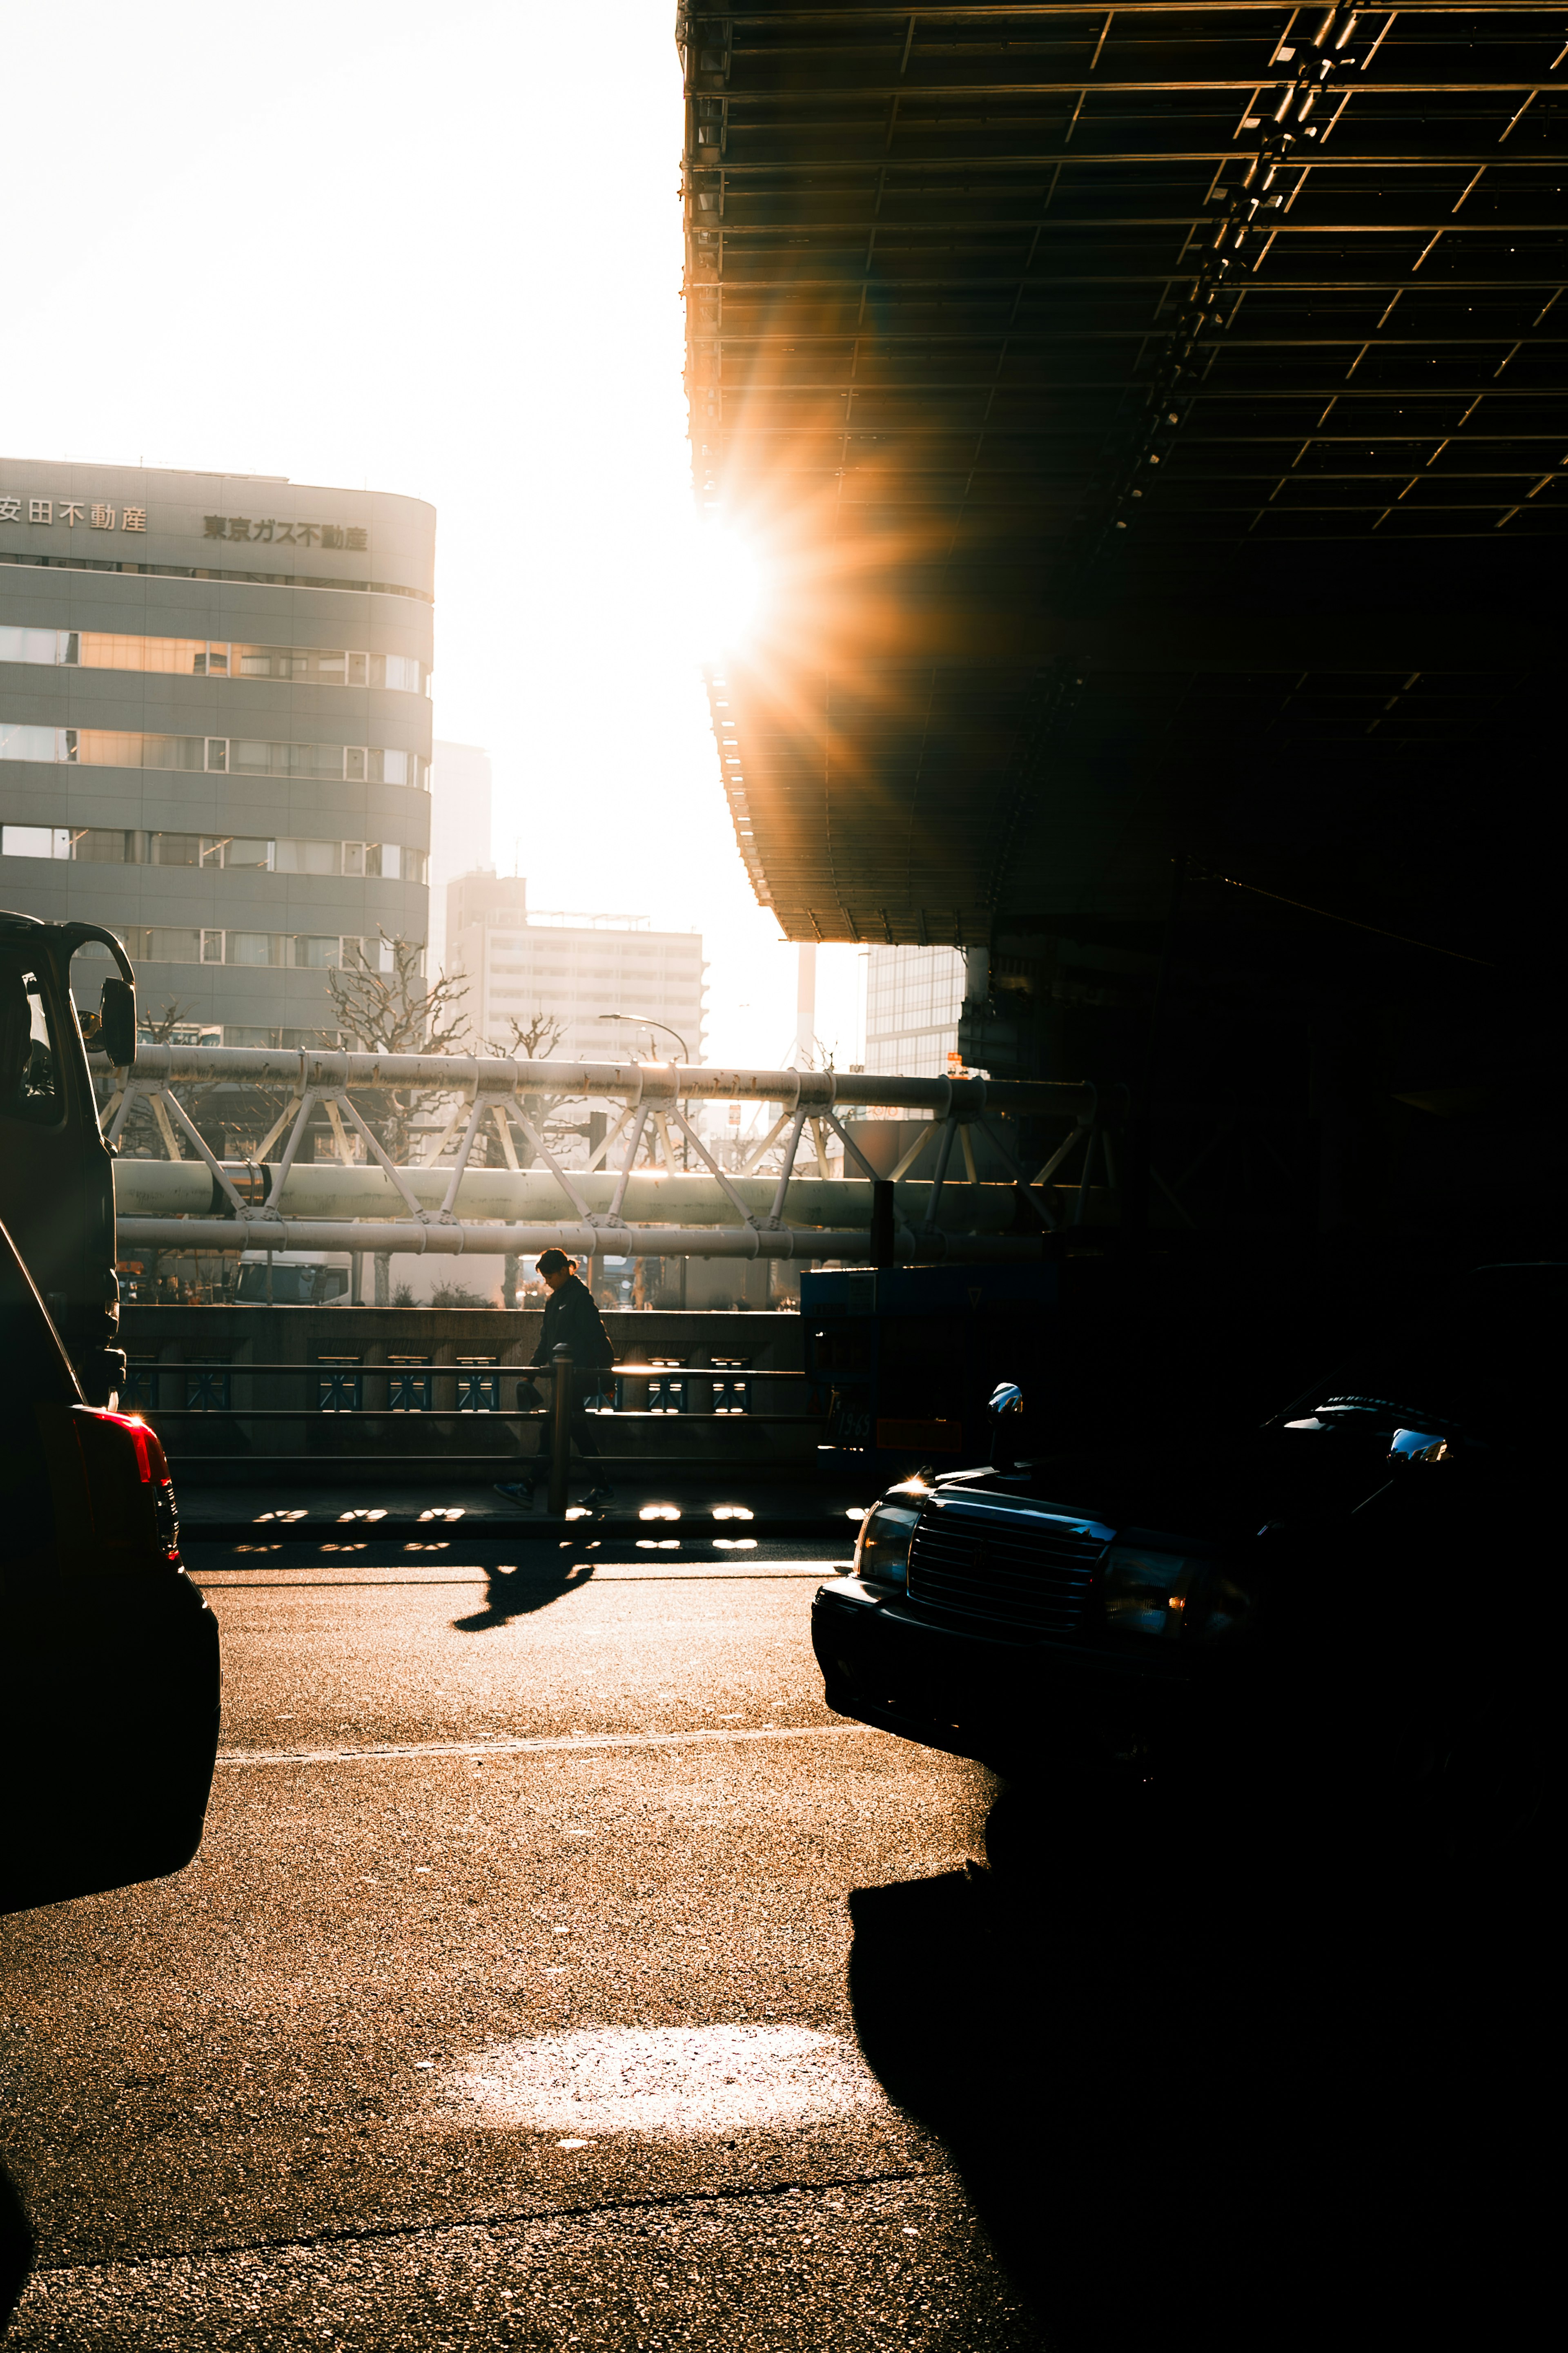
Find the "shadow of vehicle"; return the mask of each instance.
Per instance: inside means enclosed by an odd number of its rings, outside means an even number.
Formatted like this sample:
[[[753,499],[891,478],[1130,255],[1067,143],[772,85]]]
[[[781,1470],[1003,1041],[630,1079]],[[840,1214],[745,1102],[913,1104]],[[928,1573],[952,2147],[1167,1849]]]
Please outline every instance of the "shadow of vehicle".
[[[1527,2260],[1497,2260],[1516,2232],[1527,2246],[1533,2140],[1519,2131],[1533,2010],[1519,1965],[1530,1941],[1494,1915],[1482,1939],[1465,1894],[1396,1870],[1337,1870],[1331,1858],[1271,1847],[1267,1828],[1130,1801],[1115,1820],[1075,1815],[1071,1789],[1046,1799],[1006,1788],[986,1824],[991,1869],[854,1892],[850,1991],[862,2051],[892,2098],[944,2139],[1003,2262],[1065,2353],[1142,2353],[1169,2345],[1256,2348],[1328,2330],[1407,2344],[1448,2337],[1466,2303],[1490,2332],[1528,2308]]]
[[[593,1564],[558,1560],[552,1563],[516,1567],[491,1565],[487,1567],[487,1591],[484,1609],[452,1621],[455,1630],[473,1633],[486,1632],[506,1625],[514,1619],[534,1613],[587,1585],[593,1575]]]

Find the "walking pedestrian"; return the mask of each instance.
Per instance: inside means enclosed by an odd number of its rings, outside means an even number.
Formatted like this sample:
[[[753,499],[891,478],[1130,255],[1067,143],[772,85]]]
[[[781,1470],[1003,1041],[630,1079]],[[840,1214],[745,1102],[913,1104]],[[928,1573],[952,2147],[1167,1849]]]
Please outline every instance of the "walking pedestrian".
[[[598,1388],[600,1369],[614,1363],[613,1344],[589,1291],[575,1273],[575,1264],[558,1248],[544,1250],[537,1263],[537,1272],[548,1292],[539,1345],[532,1361],[534,1368],[552,1368],[554,1348],[563,1345],[570,1350],[573,1365],[568,1436],[584,1460],[596,1462],[602,1458],[586,1407],[586,1398]],[[535,1482],[531,1475],[513,1481],[496,1483],[496,1491],[509,1501],[526,1506],[532,1504]],[[584,1499],[589,1505],[604,1505],[615,1500],[613,1483],[598,1476]]]

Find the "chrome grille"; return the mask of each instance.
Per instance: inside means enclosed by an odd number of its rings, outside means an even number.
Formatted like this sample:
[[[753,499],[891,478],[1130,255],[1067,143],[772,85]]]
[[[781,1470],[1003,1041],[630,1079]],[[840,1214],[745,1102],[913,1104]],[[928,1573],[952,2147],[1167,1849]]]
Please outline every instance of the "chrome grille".
[[[1079,1624],[1093,1569],[1114,1532],[1092,1522],[933,1498],[923,1512],[910,1551],[908,1590],[911,1600],[952,1612],[1053,1635],[1072,1634]]]

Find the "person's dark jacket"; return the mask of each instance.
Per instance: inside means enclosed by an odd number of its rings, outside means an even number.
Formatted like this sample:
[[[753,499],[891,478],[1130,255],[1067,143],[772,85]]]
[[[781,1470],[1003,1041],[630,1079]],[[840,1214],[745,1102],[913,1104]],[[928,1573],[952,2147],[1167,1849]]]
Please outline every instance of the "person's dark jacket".
[[[570,1275],[550,1293],[544,1311],[541,1339],[532,1362],[537,1367],[551,1365],[555,1348],[564,1344],[569,1349],[576,1367],[603,1367],[614,1363],[614,1349],[605,1324],[585,1285],[575,1275]]]

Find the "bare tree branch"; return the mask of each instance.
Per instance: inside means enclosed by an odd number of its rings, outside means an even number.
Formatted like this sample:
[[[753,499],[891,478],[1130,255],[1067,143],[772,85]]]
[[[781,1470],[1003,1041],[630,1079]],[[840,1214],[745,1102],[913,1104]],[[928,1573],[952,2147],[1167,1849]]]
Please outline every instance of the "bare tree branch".
[[[326,978],[342,1039],[353,1050],[395,1053],[442,1053],[455,1050],[467,1038],[468,1023],[459,1003],[468,992],[468,979],[441,974],[429,987],[418,969],[419,945],[380,935],[392,953],[392,969],[384,973],[363,963],[331,970]]]
[[[468,1022],[460,1005],[468,991],[467,978],[441,974],[429,987],[418,968],[421,950],[417,944],[380,936],[391,952],[391,969],[382,972],[362,962],[328,971],[328,987],[342,1040],[352,1050],[406,1054],[451,1052],[468,1041]],[[408,1158],[410,1123],[418,1109],[439,1099],[437,1091],[416,1089],[400,1095],[390,1089],[370,1097],[363,1114],[391,1158],[401,1164]]]
[[[509,1016],[507,1025],[512,1034],[505,1044],[492,1040],[493,1050],[516,1059],[531,1060],[550,1058],[565,1035],[565,1023],[539,1010],[525,1022]]]

